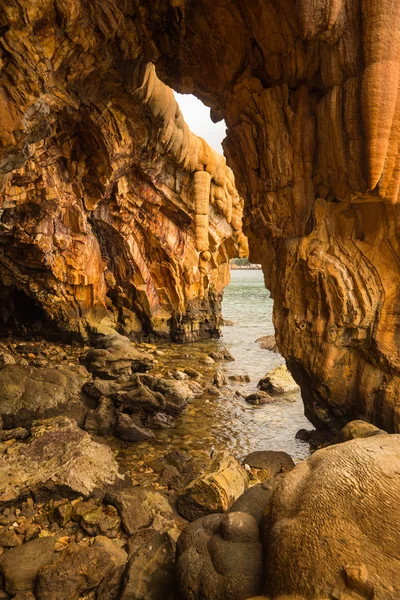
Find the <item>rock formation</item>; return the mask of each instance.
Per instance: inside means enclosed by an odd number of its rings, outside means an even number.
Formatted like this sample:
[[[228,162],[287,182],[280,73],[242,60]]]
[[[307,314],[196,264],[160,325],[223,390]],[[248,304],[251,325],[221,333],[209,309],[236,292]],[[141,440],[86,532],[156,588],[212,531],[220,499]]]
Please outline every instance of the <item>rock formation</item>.
[[[399,459],[399,435],[388,435],[373,428],[369,436],[337,444],[317,452],[289,472],[248,490],[225,515],[209,515],[189,524],[178,541],[178,575],[181,594],[185,600],[199,600],[205,596],[208,600],[250,600],[249,594],[268,600],[354,600],[396,600],[400,594],[399,561],[399,544],[396,532],[400,498]],[[264,567],[260,569],[259,538],[262,542]],[[261,538],[257,526],[260,522]]]
[[[112,28],[118,27],[118,19],[105,23],[101,6],[98,12],[100,23],[84,4],[60,7],[27,3],[14,8],[5,2],[1,26],[1,49],[0,214],[0,295],[2,302],[0,319],[6,324],[18,321],[50,320],[50,326],[85,336],[90,332],[108,333],[117,330],[124,333],[153,332],[184,340],[218,332],[221,293],[229,278],[229,257],[247,253],[247,242],[240,228],[243,202],[236,191],[233,174],[222,157],[188,129],[171,90],[157,78],[153,64],[137,60],[138,47],[117,50],[109,37]],[[125,42],[129,47],[134,30],[126,20]]]
[[[241,2],[237,0],[203,1],[176,0],[169,2],[136,2],[140,37],[145,40],[147,54],[164,80],[199,96],[210,108],[215,121],[225,118],[229,131],[223,146],[245,204],[245,231],[249,238],[251,262],[262,262],[267,287],[271,290],[275,303],[274,319],[279,349],[301,387],[307,415],[315,424],[336,430],[351,418],[363,417],[390,431],[400,431],[398,397],[400,382],[398,287],[399,281],[398,203],[400,178],[399,127],[400,106],[399,83],[400,38],[398,32],[400,5],[386,0],[294,0]]]
[[[225,151],[245,202],[245,231],[250,236],[251,262],[262,262],[267,286],[275,299],[275,321],[278,345],[302,389],[308,418],[335,430],[351,418],[364,417],[391,431],[399,431],[400,356],[397,348],[399,259],[398,222],[399,158],[399,6],[388,0],[297,0],[240,2],[236,0],[107,1],[93,5],[83,0],[49,3],[1,2],[1,107],[2,239],[1,278],[8,291],[14,286],[36,300],[53,319],[73,329],[118,327],[128,333],[144,326],[163,332],[167,321],[177,336],[193,336],[192,329],[215,330],[216,320],[209,312],[227,278],[227,259],[235,242],[240,244],[240,200],[232,188],[233,178],[221,159],[188,132],[169,90],[156,78],[152,61],[162,79],[180,90],[197,94],[210,108],[213,120],[226,119],[228,130]]]

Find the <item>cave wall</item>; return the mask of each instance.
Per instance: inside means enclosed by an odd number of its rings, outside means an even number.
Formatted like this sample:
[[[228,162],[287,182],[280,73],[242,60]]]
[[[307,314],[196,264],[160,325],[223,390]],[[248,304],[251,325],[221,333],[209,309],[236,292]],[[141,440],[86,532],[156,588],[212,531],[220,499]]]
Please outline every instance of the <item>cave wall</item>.
[[[229,130],[223,147],[245,201],[245,231],[249,238],[251,261],[262,262],[267,286],[275,299],[274,317],[278,346],[301,387],[307,415],[315,425],[336,429],[352,418],[365,418],[390,431],[399,431],[400,352],[399,275],[399,116],[400,112],[399,83],[400,4],[387,0],[268,0],[172,1],[168,4],[156,0],[139,3],[140,36],[163,78],[199,96],[210,108],[214,120],[225,117]]]
[[[16,288],[35,300],[57,327],[84,337],[94,333],[117,331],[130,335],[153,333],[183,341],[219,333],[221,292],[229,280],[229,258],[247,254],[247,242],[242,230],[243,201],[236,191],[233,174],[222,157],[188,129],[170,88],[157,78],[154,66],[142,58],[137,47],[125,65],[118,50],[114,50],[105,28],[118,23],[96,23],[96,15],[85,13],[85,6],[25,3],[6,5],[1,18],[2,86],[0,183],[0,282],[12,293]],[[74,6],[78,13],[74,22]]]
[[[250,260],[263,263],[266,284],[275,299],[274,318],[279,348],[301,387],[307,415],[316,424],[336,429],[351,418],[365,418],[391,431],[399,431],[399,310],[398,306],[399,266],[398,204],[399,176],[399,84],[400,4],[385,0],[146,0],[89,2],[85,0],[28,2],[4,2],[0,18],[2,58],[0,109],[6,116],[2,123],[0,168],[10,182],[13,171],[44,159],[51,168],[52,159],[43,147],[55,138],[48,129],[62,128],[62,114],[85,124],[93,120],[97,127],[109,120],[105,144],[113,144],[105,174],[96,171],[100,166],[89,166],[88,185],[105,185],[102,198],[93,210],[106,224],[97,228],[105,237],[114,207],[130,184],[123,174],[133,150],[129,128],[136,128],[135,91],[142,85],[136,78],[151,61],[164,82],[182,91],[194,93],[210,107],[213,120],[227,119],[228,133],[223,147],[245,205],[244,231],[250,236]],[[64,202],[73,195],[72,182],[60,192]],[[201,241],[204,219],[198,218],[194,226]],[[196,179],[188,168],[197,190],[208,184]],[[181,232],[183,220],[181,213],[174,222]],[[75,228],[81,227],[79,219],[71,217]],[[118,178],[118,194],[110,183]],[[153,169],[145,171],[153,184]],[[145,101],[149,91],[143,91],[141,102]],[[66,150],[67,168],[72,160]],[[72,144],[68,132],[64,144]]]

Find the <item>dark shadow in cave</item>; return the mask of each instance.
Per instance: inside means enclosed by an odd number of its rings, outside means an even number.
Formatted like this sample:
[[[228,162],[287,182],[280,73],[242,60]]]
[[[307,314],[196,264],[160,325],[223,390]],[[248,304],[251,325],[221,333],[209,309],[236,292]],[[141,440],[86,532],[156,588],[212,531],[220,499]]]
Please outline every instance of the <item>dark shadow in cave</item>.
[[[7,286],[0,282],[0,337],[18,337],[22,338],[37,337],[43,337],[50,340],[70,339],[67,333],[61,331],[49,317],[38,302],[29,296],[22,290],[13,285]]]

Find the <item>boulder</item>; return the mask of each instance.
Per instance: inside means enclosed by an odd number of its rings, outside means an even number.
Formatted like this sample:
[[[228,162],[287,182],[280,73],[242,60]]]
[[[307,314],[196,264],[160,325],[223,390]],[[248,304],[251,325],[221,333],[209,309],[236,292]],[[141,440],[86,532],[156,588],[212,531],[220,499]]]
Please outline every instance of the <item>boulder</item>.
[[[252,468],[262,470],[265,477],[273,477],[279,473],[291,471],[296,466],[290,455],[282,451],[256,451],[246,456],[243,460],[243,465],[247,465]]]
[[[98,377],[108,379],[116,379],[123,377],[128,380],[133,373],[141,372],[145,372],[151,369],[155,363],[154,359],[146,352],[137,349],[131,341],[127,337],[117,334],[110,334],[102,337],[96,342],[96,347],[89,350],[84,358],[85,365],[89,371]]]
[[[236,459],[226,452],[220,452],[215,457],[205,472],[189,484],[187,488],[179,495],[177,504],[178,512],[190,522],[204,515],[226,511],[248,486],[248,476],[245,470]]]
[[[380,600],[395,600],[399,599],[400,585],[398,525],[400,518],[400,435],[394,434],[355,439],[319,450],[283,477],[267,505],[263,521],[263,532],[265,559],[265,593],[273,598],[291,594],[306,598],[356,598]]]
[[[138,530],[151,526],[156,515],[160,515],[168,519],[173,519],[173,511],[168,501],[164,495],[150,488],[130,487],[131,488],[109,490],[104,500],[117,508],[124,528],[129,535],[135,534]]]
[[[35,539],[18,547],[7,551],[0,559],[0,570],[4,577],[5,581],[6,591],[13,596],[20,591],[34,591],[36,581],[36,577],[39,570],[52,562],[55,554],[54,550],[55,540],[54,536],[49,536]]]
[[[173,596],[175,579],[175,545],[173,541],[167,533],[160,533],[154,532],[147,542],[140,546],[131,556],[124,574],[120,600],[173,600]]]
[[[282,394],[293,392],[298,390],[299,388],[285,365],[280,365],[268,373],[259,381],[258,386],[261,390],[273,395]]]
[[[105,579],[110,577],[114,570],[114,566],[110,558],[109,552],[103,547],[96,545],[91,546],[78,545],[68,547],[60,553],[58,559],[53,564],[46,566],[39,570],[36,591],[37,600],[78,600],[84,593],[98,588]]]
[[[258,405],[262,405],[270,403],[274,401],[274,399],[266,392],[260,391],[251,394],[245,397],[245,401],[250,404],[258,406]]]
[[[141,426],[141,422],[139,416],[133,417],[123,413],[119,413],[114,431],[115,436],[125,441],[133,442],[142,441],[154,438],[154,434],[152,431],[148,430]]]
[[[18,427],[29,427],[34,419],[45,418],[63,413],[67,414],[82,424],[87,411],[81,392],[82,387],[90,377],[84,366],[72,367],[64,366],[41,368],[9,364],[0,369],[0,414],[3,420],[3,424],[6,429]]]
[[[68,494],[74,496],[80,495],[87,496],[97,489],[121,479],[117,464],[109,447],[94,442],[89,435],[80,429],[75,422],[66,417],[56,417],[48,420],[35,422],[30,431],[30,436],[26,442],[16,442],[11,449],[4,443],[0,443],[0,504],[13,501],[27,495],[28,491],[38,496],[50,494],[64,496]]]
[[[259,338],[255,342],[259,344],[260,348],[268,350],[275,353],[278,353],[278,350],[276,342],[275,337],[274,335],[267,335]]]
[[[115,397],[123,410],[127,412],[135,412],[142,411],[151,413],[158,412],[164,412],[174,417],[178,415],[185,409],[188,399],[193,399],[194,395],[187,382],[147,375],[138,375],[133,380],[133,382],[120,391]]]

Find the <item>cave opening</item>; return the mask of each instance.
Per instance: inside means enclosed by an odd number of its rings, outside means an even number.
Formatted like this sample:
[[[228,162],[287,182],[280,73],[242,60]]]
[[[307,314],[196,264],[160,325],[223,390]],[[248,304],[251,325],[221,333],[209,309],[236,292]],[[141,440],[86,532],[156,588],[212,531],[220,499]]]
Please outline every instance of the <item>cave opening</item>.
[[[212,110],[205,105],[202,101],[192,94],[181,94],[174,91],[175,98],[178,104],[184,118],[190,130],[196,135],[202,137],[217,153],[224,154],[222,143],[226,135],[226,125],[225,120],[217,120]]]
[[[65,336],[59,328],[49,317],[39,302],[28,295],[21,289],[14,285],[5,285],[0,282],[0,337],[8,337],[10,336],[18,338],[33,337],[42,337],[47,339],[62,340]]]

